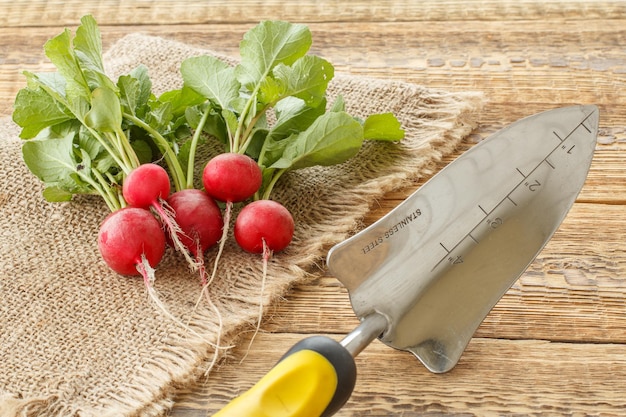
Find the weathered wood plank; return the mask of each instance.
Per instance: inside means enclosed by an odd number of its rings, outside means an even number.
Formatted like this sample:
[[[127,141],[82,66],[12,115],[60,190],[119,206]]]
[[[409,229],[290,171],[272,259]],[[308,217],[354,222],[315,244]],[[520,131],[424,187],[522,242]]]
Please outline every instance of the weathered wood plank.
[[[409,0],[380,0],[375,3],[367,0],[357,0],[342,4],[333,0],[281,1],[266,1],[242,0],[225,2],[196,0],[186,1],[183,8],[176,0],[156,0],[137,2],[107,0],[96,2],[47,0],[29,1],[26,7],[23,2],[2,0],[3,13],[0,17],[0,27],[40,26],[43,21],[51,25],[72,25],[84,14],[91,13],[104,24],[123,25],[131,24],[152,25],[245,22],[279,18],[294,21],[314,22],[323,21],[340,22],[371,21],[375,22],[422,21],[465,21],[469,20],[488,21],[510,20],[522,21],[540,16],[546,20],[582,20],[599,19],[610,20],[626,13],[626,5],[619,1],[554,0],[546,1],[532,0],[509,2],[495,0],[445,1],[430,0],[417,2]]]
[[[626,112],[622,111],[626,99],[619,92],[623,86],[623,77],[615,76],[626,71],[626,59],[613,51],[626,35],[625,21],[605,22],[576,22],[567,26],[571,40],[563,33],[560,38],[548,36],[550,29],[543,21],[525,22],[523,31],[513,32],[505,27],[511,22],[469,22],[463,25],[463,32],[451,30],[449,25],[419,22],[393,25],[355,23],[349,24],[311,24],[315,40],[313,51],[327,57],[339,71],[382,78],[402,80],[455,91],[466,90],[483,90],[490,103],[502,103],[510,107],[507,117],[516,117],[515,111],[526,112],[531,106],[545,109],[545,103],[612,103],[602,109],[606,136],[624,140],[624,133],[612,127],[626,124]],[[0,50],[9,51],[0,58],[3,65],[0,75],[0,113],[9,114],[12,100],[23,81],[19,71],[50,69],[42,52],[43,43],[58,32],[59,28],[25,28],[17,34],[10,28],[0,28]],[[226,54],[237,55],[240,37],[250,24],[237,25],[213,25],[150,27],[128,26],[106,26],[102,28],[105,47],[109,46],[119,38],[134,31],[163,36],[214,49]],[[486,109],[485,117],[508,123],[500,108]],[[19,51],[10,47],[20,43]]]
[[[624,20],[607,21],[573,22],[557,33],[552,26],[543,21],[525,22],[523,31],[510,31],[511,22],[468,22],[458,29],[451,29],[450,25],[420,22],[387,24],[383,23],[311,24],[314,35],[313,51],[329,58],[340,71],[372,76],[398,79],[456,90],[479,89],[485,92],[491,102],[521,103],[543,103],[550,102],[571,103],[607,100],[613,104],[626,104],[626,99],[619,93],[624,81],[613,75],[626,72],[626,59],[614,52],[626,35]],[[215,49],[221,52],[236,55],[240,37],[253,23],[236,25],[154,26],[102,26],[104,42],[107,47],[126,33],[141,32],[164,36]],[[45,61],[41,48],[45,41],[59,32],[59,28],[24,28],[17,35],[12,28],[0,28],[0,50],[10,51],[4,59],[3,71],[8,71],[8,75],[40,65]],[[3,92],[6,87],[0,86],[3,99],[13,97],[16,91]],[[624,121],[623,113],[616,110],[611,116]],[[11,49],[12,44],[24,45],[18,50]],[[77,20],[68,25],[75,28]],[[453,43],[451,39],[465,39]]]

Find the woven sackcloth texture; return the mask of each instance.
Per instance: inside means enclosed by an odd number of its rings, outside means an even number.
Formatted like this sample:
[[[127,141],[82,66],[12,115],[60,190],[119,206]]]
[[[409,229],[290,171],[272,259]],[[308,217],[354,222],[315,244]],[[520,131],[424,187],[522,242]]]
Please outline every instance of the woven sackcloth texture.
[[[0,416],[157,416],[166,414],[176,388],[194,381],[206,368],[214,352],[210,342],[215,342],[218,326],[217,316],[207,303],[196,304],[201,289],[195,274],[188,269],[183,258],[170,249],[157,269],[156,288],[171,313],[190,325],[190,332],[163,315],[151,301],[141,280],[116,275],[101,261],[96,241],[99,226],[108,210],[98,197],[82,197],[68,203],[47,203],[42,199],[40,182],[28,172],[21,158],[19,130],[8,118],[0,123]],[[434,162],[452,151],[475,126],[476,114],[481,105],[480,94],[436,91],[412,84],[337,74],[328,89],[330,99],[341,93],[351,114],[363,117],[375,112],[394,111],[407,133],[401,144],[368,143],[356,158],[339,166],[304,170],[283,176],[274,196],[292,211],[296,224],[295,239],[285,252],[275,254],[269,265],[262,305],[271,306],[295,284],[311,278],[322,264],[327,249],[354,232],[374,202],[388,192],[432,172]],[[222,347],[237,342],[240,331],[254,329],[258,314],[262,268],[261,257],[245,254],[234,245],[231,237],[224,251],[217,277],[210,287],[211,296],[223,318]],[[115,78],[141,64],[148,66],[155,94],[180,86],[179,67],[181,60],[194,55],[211,54],[232,63],[236,60],[203,49],[160,38],[136,34],[121,39],[104,54],[108,72]],[[211,249],[205,259],[210,266],[217,251]]]

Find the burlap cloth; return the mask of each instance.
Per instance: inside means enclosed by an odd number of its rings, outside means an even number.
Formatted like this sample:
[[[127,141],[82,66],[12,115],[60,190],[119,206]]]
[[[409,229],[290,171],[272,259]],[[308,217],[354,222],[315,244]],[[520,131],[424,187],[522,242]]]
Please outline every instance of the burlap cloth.
[[[157,271],[156,287],[172,313],[193,326],[191,333],[164,317],[148,298],[142,280],[117,276],[101,261],[96,242],[98,227],[108,211],[99,198],[80,198],[70,203],[52,204],[43,201],[41,183],[28,172],[21,160],[19,130],[7,117],[0,124],[0,416],[154,416],[166,414],[175,388],[191,382],[203,371],[214,350],[207,341],[214,340],[218,327],[215,312],[204,303],[194,312],[200,289],[196,275],[190,272],[181,256],[169,251]],[[330,98],[342,93],[350,113],[361,117],[376,112],[393,111],[406,129],[406,139],[400,144],[373,143],[366,145],[358,157],[340,166],[307,170],[284,176],[275,196],[292,211],[297,226],[294,241],[284,253],[276,254],[270,263],[263,305],[274,303],[294,284],[312,278],[330,246],[354,232],[373,203],[384,194],[432,171],[433,163],[449,152],[473,129],[481,100],[479,94],[453,94],[404,83],[337,75],[329,87]],[[240,331],[254,328],[260,300],[261,258],[246,254],[230,243],[226,247],[217,278],[211,288],[212,298],[224,316],[222,345],[236,344]],[[140,35],[130,35],[117,42],[105,55],[108,70],[114,78],[143,62],[149,69],[156,93],[180,86],[179,64],[185,57],[211,52],[172,41]],[[214,251],[207,254],[207,263],[211,265]],[[231,62],[235,59],[219,56]]]

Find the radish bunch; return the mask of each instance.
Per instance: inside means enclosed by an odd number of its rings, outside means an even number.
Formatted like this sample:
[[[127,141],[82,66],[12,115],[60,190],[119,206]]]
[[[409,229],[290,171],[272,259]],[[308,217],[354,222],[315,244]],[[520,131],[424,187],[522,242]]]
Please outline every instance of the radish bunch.
[[[186,256],[193,255],[195,259],[187,259],[194,268],[202,267],[204,253],[219,240],[222,233],[223,223],[221,212],[214,200],[204,192],[194,189],[186,189],[170,194],[170,180],[166,170],[159,165],[152,163],[145,163],[132,170],[124,180],[122,188],[122,195],[129,206],[115,211],[109,215],[101,225],[98,238],[99,249],[105,262],[116,272],[126,275],[142,274],[148,286],[153,279],[146,272],[157,266],[165,252],[165,247],[168,242]]]
[[[357,154],[365,140],[399,141],[404,133],[395,117],[390,113],[369,115],[365,120],[348,115],[342,96],[328,104],[325,90],[335,74],[333,66],[322,58],[307,54],[313,39],[307,26],[281,21],[263,21],[246,33],[240,45],[241,62],[233,67],[212,56],[196,56],[183,60],[180,70],[183,86],[155,97],[147,68],[142,65],[114,81],[105,74],[99,29],[93,17],[84,15],[73,39],[68,29],[46,42],[43,50],[58,70],[55,74],[25,72],[29,84],[16,95],[13,119],[21,128],[22,152],[26,165],[45,184],[43,195],[48,201],[67,202],[78,194],[99,194],[111,212],[103,221],[98,235],[98,246],[106,265],[121,275],[142,275],[148,289],[153,292],[155,269],[165,255],[168,244],[185,257],[192,269],[199,271],[204,288],[213,280],[230,231],[243,251],[262,255],[265,269],[272,253],[284,250],[291,243],[296,225],[288,209],[275,200],[274,188],[289,171],[342,163]],[[208,250],[219,243],[211,279],[206,277],[203,260]],[[203,145],[218,153],[208,161],[197,160]],[[236,206],[239,213],[231,228],[231,216]],[[193,174],[202,167],[202,179],[196,181]]]

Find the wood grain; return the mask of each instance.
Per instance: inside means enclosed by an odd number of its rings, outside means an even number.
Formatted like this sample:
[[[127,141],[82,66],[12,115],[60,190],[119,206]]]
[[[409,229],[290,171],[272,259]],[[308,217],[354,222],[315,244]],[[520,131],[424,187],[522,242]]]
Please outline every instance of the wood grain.
[[[458,416],[493,415],[617,415],[626,405],[626,357],[621,346],[608,344],[583,344],[559,343],[537,340],[515,340],[473,338],[457,367],[447,374],[430,374],[410,353],[395,351],[376,341],[357,358],[358,378],[354,393],[346,406],[336,416],[395,416],[450,415]],[[262,334],[258,336],[254,345],[254,353],[240,363],[241,356],[219,369],[220,379],[210,379],[203,383],[203,395],[194,395],[193,401],[184,400],[179,403],[175,415],[192,416],[200,404],[211,412],[217,411],[233,397],[240,394],[249,387],[249,380],[260,378],[280,357],[276,351],[276,344],[283,343],[293,344],[299,340],[299,335]]]
[[[551,242],[488,315],[453,372],[433,376],[408,353],[399,352],[375,342],[358,357],[359,379],[354,395],[339,416],[498,415],[621,415],[626,408],[626,250],[626,93],[626,2],[574,0],[490,0],[458,1],[366,0],[338,1],[252,0],[210,1],[104,0],[96,3],[74,0],[0,1],[0,116],[10,116],[15,93],[26,83],[20,71],[50,71],[41,46],[65,27],[75,28],[82,14],[93,13],[101,27],[105,49],[127,34],[139,32],[173,39],[237,56],[240,36],[259,20],[277,18],[308,23],[314,35],[313,52],[331,60],[338,72],[411,82],[451,91],[483,91],[487,101],[476,131],[435,169],[440,169],[478,141],[518,118],[553,108],[578,103],[598,104],[601,114],[599,139],[589,177],[574,207]],[[266,317],[262,328],[245,360],[249,333],[208,381],[200,380],[194,387],[182,387],[171,415],[179,417],[206,416],[254,384],[294,342],[310,334],[327,334],[338,340],[357,324],[346,290],[323,269],[313,270],[310,281],[293,289]],[[362,223],[372,223],[424,183],[427,177],[379,200]]]
[[[626,12],[626,5],[619,1],[554,0],[542,1],[528,0],[503,2],[498,0],[446,1],[429,0],[417,2],[410,0],[380,0],[375,3],[364,0],[341,2],[330,0],[314,0],[292,1],[269,0],[261,2],[253,0],[221,1],[210,0],[206,1],[197,0],[187,1],[182,5],[177,0],[154,0],[132,1],[104,0],[94,3],[75,0],[55,0],[19,1],[1,0],[4,12],[0,18],[0,27],[16,27],[50,25],[73,26],[85,13],[91,13],[104,25],[153,25],[242,22],[252,23],[266,19],[280,19],[310,23],[319,22],[361,22],[436,21],[449,22],[470,20],[475,21],[527,20],[539,17],[548,21],[559,19],[579,20],[600,19],[608,21],[617,19]]]

